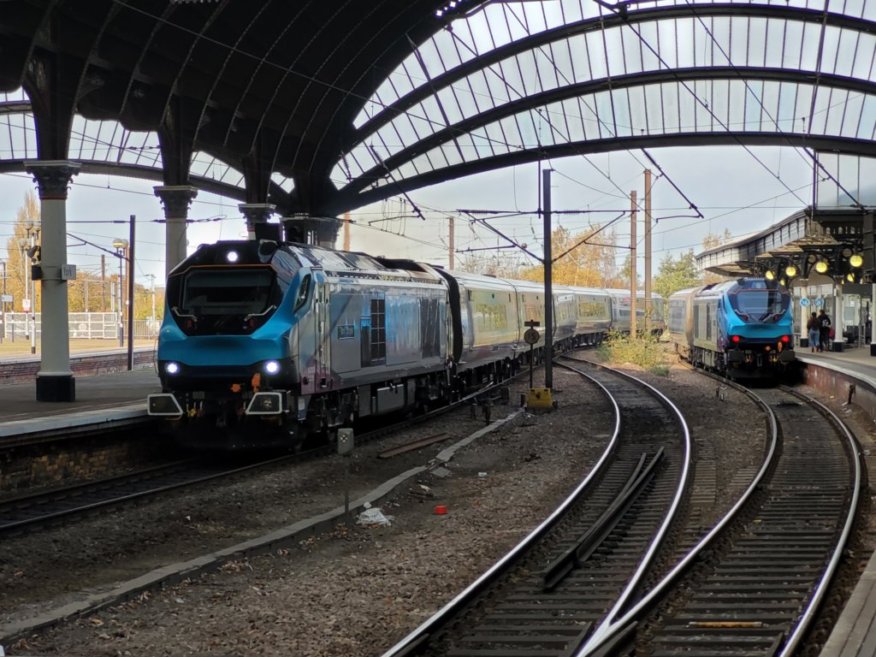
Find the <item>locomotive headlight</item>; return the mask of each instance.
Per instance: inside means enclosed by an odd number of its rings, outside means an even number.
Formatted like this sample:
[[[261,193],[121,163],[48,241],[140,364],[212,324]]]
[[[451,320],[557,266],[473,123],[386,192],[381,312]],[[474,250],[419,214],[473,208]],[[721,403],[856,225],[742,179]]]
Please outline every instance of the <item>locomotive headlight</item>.
[[[264,371],[268,374],[272,375],[277,374],[280,370],[280,362],[272,360],[265,362],[264,367]]]
[[[165,366],[165,372],[170,375],[176,375],[180,370],[179,364],[175,362],[168,362]]]
[[[238,262],[239,256],[237,252],[235,251],[229,251],[226,255],[226,260],[230,263],[234,263]]]

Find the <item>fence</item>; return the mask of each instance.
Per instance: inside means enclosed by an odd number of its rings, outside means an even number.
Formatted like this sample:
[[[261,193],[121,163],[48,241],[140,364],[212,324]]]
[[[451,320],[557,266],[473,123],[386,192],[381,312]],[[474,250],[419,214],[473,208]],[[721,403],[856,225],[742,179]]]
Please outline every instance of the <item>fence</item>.
[[[68,315],[70,339],[94,339],[119,340],[127,330],[127,326],[123,327],[118,313],[72,313]],[[32,325],[34,328],[37,340],[41,335],[41,313],[34,314],[32,319],[30,313],[16,312],[8,312],[0,316],[0,334],[4,339],[13,341],[29,339]],[[160,327],[160,321],[155,319],[134,320],[134,339],[155,339]]]

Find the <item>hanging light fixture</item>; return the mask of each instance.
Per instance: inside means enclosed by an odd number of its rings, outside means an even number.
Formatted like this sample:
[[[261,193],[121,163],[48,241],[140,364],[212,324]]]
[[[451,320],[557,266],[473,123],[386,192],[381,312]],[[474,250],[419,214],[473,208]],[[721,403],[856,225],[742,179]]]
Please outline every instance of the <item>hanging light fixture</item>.
[[[784,271],[785,271],[785,274],[789,279],[797,276],[798,271],[796,266],[792,263],[788,264]]]
[[[822,274],[827,273],[829,266],[827,260],[823,259],[819,259],[815,265],[815,269],[817,273]]]
[[[854,268],[860,268],[863,263],[863,259],[862,254],[856,253],[849,256],[849,265]]]
[[[764,275],[767,280],[771,281],[775,280],[775,273],[771,270],[767,270]]]

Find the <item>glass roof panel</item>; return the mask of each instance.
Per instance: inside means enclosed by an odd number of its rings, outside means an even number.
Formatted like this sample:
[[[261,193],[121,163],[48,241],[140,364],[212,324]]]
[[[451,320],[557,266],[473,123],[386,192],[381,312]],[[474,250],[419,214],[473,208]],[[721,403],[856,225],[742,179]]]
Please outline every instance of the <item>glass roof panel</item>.
[[[861,139],[872,139],[876,138],[876,97],[868,95],[864,99],[858,128],[856,136]]]
[[[459,65],[464,61],[460,57],[457,46],[454,42],[456,37],[453,32],[445,29],[438,32],[431,41],[435,47],[435,51],[437,58],[436,63],[440,60],[441,72]]]
[[[0,113],[0,159],[32,159],[38,156],[36,140],[36,131],[32,113],[27,112]],[[10,100],[19,101],[24,99],[18,98]]]
[[[604,55],[603,39],[600,32],[589,32],[585,34],[586,48],[586,55],[588,63],[588,69],[585,73],[585,79],[598,79],[605,78],[608,73]]]
[[[277,185],[286,192],[289,193],[293,191],[295,187],[293,178],[288,178],[276,172],[271,175],[271,181]]]
[[[698,30],[701,29],[699,22],[692,19],[679,19],[674,21],[676,28],[676,40],[675,49],[677,53],[677,57],[678,67],[683,68],[693,67],[697,65],[697,56],[696,41],[698,34]]]
[[[486,78],[487,73],[483,71],[479,71],[467,78],[471,92],[471,96],[474,110],[478,112],[484,111],[485,109],[493,107],[492,101],[489,94],[489,89]]]
[[[748,23],[749,27],[749,32],[747,36],[748,48],[747,64],[750,66],[766,66],[766,54],[768,43],[767,20],[759,17],[754,17],[749,19]]]
[[[863,94],[852,92],[848,94],[848,100],[844,110],[844,115],[841,130],[841,136],[849,138],[858,138],[865,96]]]
[[[200,151],[195,151],[192,156],[190,167],[191,174],[235,186],[243,187],[243,174],[220,160],[207,153]]]
[[[485,71],[485,79],[489,88],[489,101],[493,107],[510,101],[510,91],[504,79],[503,71],[500,64],[489,66]]]
[[[526,95],[533,95],[544,91],[542,79],[547,87],[551,89],[556,88],[556,75],[549,58],[540,59],[537,64],[536,53],[531,50],[521,54],[516,58],[520,66],[525,87]],[[550,51],[546,49],[539,49],[540,52]],[[539,63],[542,65],[540,69]]]
[[[833,26],[826,26],[824,30],[824,40],[821,71],[832,73],[836,71],[838,63],[839,51],[840,30]]]
[[[17,88],[19,89],[7,92],[0,92],[0,102],[19,102],[24,101],[29,102],[30,99],[22,87]]]
[[[471,99],[471,95],[466,84],[463,83],[441,89],[438,94],[438,99],[450,124],[455,124],[462,120],[465,116],[476,114],[476,109]],[[460,105],[465,98],[465,113]]]
[[[497,154],[510,152],[511,148],[505,136],[502,131],[501,124],[494,122],[486,125],[486,132],[487,136],[490,141],[490,145]]]
[[[420,78],[420,84],[428,83],[428,79],[437,77],[444,73],[445,71],[441,58],[437,49],[435,39],[430,39],[423,44],[418,50],[420,58],[411,60],[408,69],[415,79]],[[428,75],[422,73],[423,66]]]
[[[818,45],[820,40],[821,28],[819,25],[807,24],[803,28],[803,41],[800,64],[800,68],[807,70],[817,70]]]
[[[621,75],[626,74],[624,58],[624,46],[620,31],[616,29],[610,29],[601,31],[603,38],[599,46],[602,50],[600,56],[605,66],[605,70],[609,72],[613,75]],[[608,61],[605,63],[605,55],[606,51],[608,56]]]
[[[628,89],[620,89],[612,92],[615,120],[616,136],[623,137],[633,136],[630,114],[630,97]]]
[[[486,129],[482,127],[476,130],[471,134],[472,140],[479,159],[494,155],[494,150]]]
[[[868,34],[861,34],[857,44],[854,63],[850,74],[856,78],[873,80],[873,62],[876,55],[876,35]]]
[[[761,82],[761,91],[760,99],[762,106],[761,130],[769,130],[782,131],[777,123],[779,112],[778,106],[779,102],[780,84],[773,81]]]
[[[159,142],[157,133],[144,131],[132,132],[127,130],[116,121],[90,120],[76,114],[72,122],[68,152],[68,157],[79,160],[91,160],[111,163],[128,164],[153,168],[161,168],[162,162]]]
[[[675,21],[669,20],[657,22],[657,42],[649,44],[652,47],[657,50],[660,58],[660,68],[678,68],[678,61],[676,43],[676,38]]]
[[[763,93],[763,86],[762,81],[755,80],[744,83],[745,87],[744,110],[744,122],[743,129],[746,131],[760,131],[762,128],[761,118],[762,120],[763,110],[761,100]]]
[[[656,47],[658,36],[658,27],[656,22],[651,22],[637,26],[638,35],[631,28],[624,31],[633,35],[640,44],[641,59],[638,66],[643,67],[639,70],[658,70],[661,66]],[[637,70],[635,61],[628,60],[628,66],[633,70]],[[644,46],[646,44],[651,47]]]
[[[539,91],[554,89],[563,84],[568,84],[568,76],[562,77],[566,74],[561,73],[559,59],[562,51],[568,51],[561,45],[548,44],[532,51],[533,65],[537,74],[537,83]]]

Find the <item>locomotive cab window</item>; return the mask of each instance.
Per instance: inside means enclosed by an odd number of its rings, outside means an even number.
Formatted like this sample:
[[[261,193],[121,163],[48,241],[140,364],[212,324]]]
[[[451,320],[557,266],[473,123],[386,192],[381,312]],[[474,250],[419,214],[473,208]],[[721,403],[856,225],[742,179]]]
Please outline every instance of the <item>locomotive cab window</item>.
[[[269,268],[223,268],[213,269],[193,269],[186,274],[182,283],[179,306],[173,309],[178,318],[187,320],[183,323],[185,333],[191,335],[242,334],[249,333],[265,323],[279,304],[282,295],[276,281],[275,273]]]
[[[789,296],[776,289],[762,288],[758,289],[741,289],[729,296],[730,303],[736,313],[745,321],[751,320],[762,321],[772,315],[782,315],[787,310],[789,303]]]
[[[275,303],[274,273],[268,268],[260,270],[222,269],[218,270],[195,270],[189,273],[185,281],[181,306],[196,316],[246,315],[263,313],[269,306]]]

